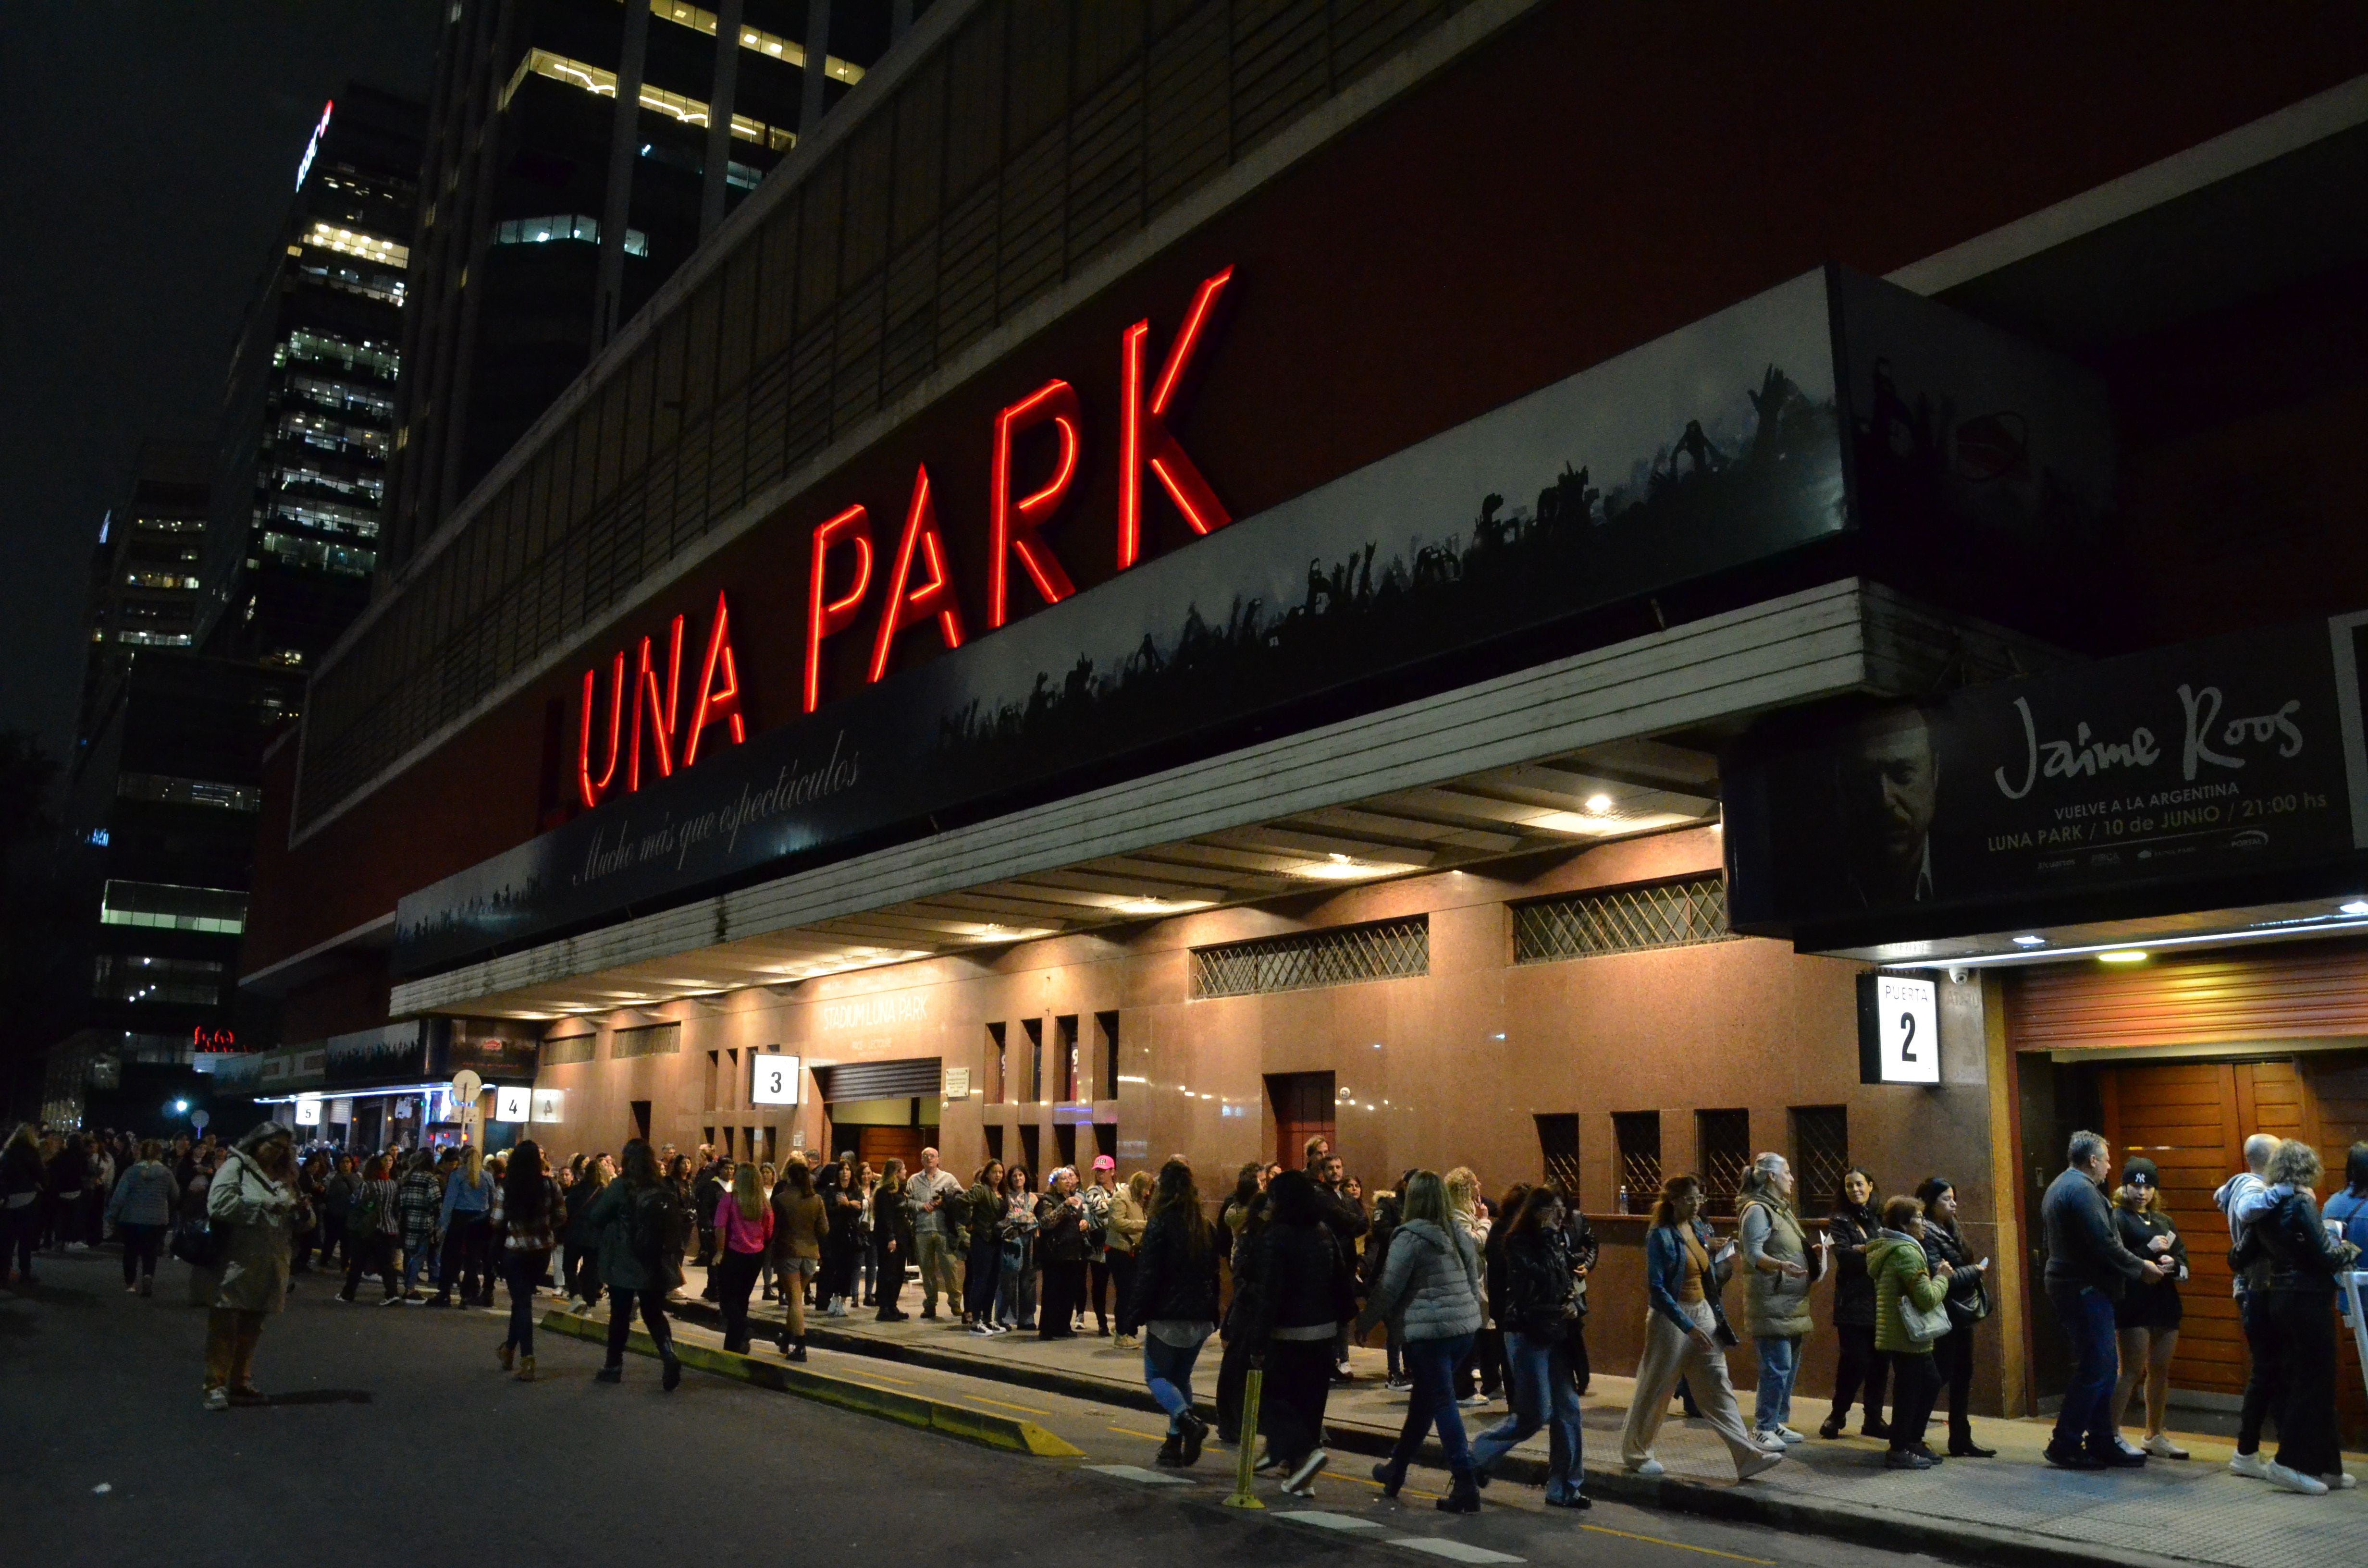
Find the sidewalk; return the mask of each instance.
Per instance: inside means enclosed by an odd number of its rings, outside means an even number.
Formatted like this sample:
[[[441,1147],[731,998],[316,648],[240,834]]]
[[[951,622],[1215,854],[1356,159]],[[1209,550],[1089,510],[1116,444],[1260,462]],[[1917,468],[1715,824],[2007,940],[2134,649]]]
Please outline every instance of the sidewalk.
[[[2000,1451],[1994,1460],[1955,1460],[1927,1472],[1884,1471],[1882,1444],[1865,1439],[1812,1440],[1791,1450],[1785,1464],[1748,1485],[1736,1486],[1724,1446],[1705,1423],[1669,1419],[1655,1449],[1668,1473],[1655,1481],[1626,1475],[1618,1466],[1618,1436],[1624,1420],[1632,1380],[1598,1373],[1584,1402],[1588,1489],[1598,1495],[1944,1556],[1998,1562],[2208,1563],[2235,1568],[2315,1568],[2360,1560],[2368,1547],[2368,1486],[2319,1498],[2297,1497],[2227,1473],[2232,1440],[2180,1434],[2191,1461],[2153,1460],[2142,1471],[2087,1473],[2055,1471],[2041,1460],[2050,1426],[2044,1421],[1975,1417],[1977,1440]],[[1144,1410],[1156,1408],[1142,1384],[1140,1358],[1091,1336],[1046,1343],[1023,1333],[981,1339],[950,1318],[921,1320],[917,1289],[905,1290],[906,1322],[880,1324],[867,1311],[841,1320],[807,1315],[810,1344]],[[1406,1394],[1383,1388],[1383,1354],[1360,1347],[1351,1352],[1356,1382],[1334,1389],[1326,1423],[1335,1450],[1378,1456],[1386,1451],[1403,1422]],[[1513,1452],[1497,1472],[1504,1482],[1541,1483],[1547,1443],[1542,1433]],[[697,1298],[704,1279],[693,1267],[677,1314],[691,1322],[714,1324],[715,1307]],[[779,1306],[756,1303],[757,1356],[769,1358]],[[1805,1394],[1795,1398],[1794,1426],[1812,1433],[1830,1406]],[[1474,1436],[1508,1415],[1502,1401],[1463,1414]],[[1216,1381],[1214,1341],[1194,1374],[1204,1406]]]

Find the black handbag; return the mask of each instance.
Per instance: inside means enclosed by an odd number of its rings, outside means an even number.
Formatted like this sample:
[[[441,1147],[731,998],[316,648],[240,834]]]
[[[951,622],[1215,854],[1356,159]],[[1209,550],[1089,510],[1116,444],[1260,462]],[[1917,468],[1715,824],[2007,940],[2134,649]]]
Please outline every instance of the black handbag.
[[[223,1240],[216,1232],[209,1220],[185,1219],[176,1223],[169,1244],[170,1255],[194,1268],[210,1271],[221,1268],[224,1250]]]

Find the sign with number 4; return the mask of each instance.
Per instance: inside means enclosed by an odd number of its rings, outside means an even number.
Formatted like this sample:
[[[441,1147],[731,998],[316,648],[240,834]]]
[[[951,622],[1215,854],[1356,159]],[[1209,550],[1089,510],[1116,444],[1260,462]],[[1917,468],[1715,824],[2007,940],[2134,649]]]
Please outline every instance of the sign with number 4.
[[[1862,1083],[1936,1085],[1941,1081],[1936,980],[1867,972],[1858,978],[1860,1047]]]

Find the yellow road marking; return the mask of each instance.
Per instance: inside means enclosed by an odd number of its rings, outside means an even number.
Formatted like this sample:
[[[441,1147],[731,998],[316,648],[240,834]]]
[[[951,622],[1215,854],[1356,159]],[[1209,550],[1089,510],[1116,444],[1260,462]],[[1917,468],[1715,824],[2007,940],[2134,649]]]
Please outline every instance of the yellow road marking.
[[[1772,1568],[1772,1560],[1765,1560],[1714,1549],[1589,1524],[1579,1527],[1584,1530],[1700,1553],[1738,1562],[1761,1565],[1765,1568]]]
[[[1164,1433],[1156,1434],[1110,1426],[1106,1427],[1108,1431],[1150,1440],[1164,1442],[1167,1435]]]

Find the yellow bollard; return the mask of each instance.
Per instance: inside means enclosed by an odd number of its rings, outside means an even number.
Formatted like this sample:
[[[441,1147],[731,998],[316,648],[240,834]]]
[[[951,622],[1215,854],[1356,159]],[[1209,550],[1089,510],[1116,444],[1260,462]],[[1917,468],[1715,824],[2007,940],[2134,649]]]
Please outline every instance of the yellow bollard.
[[[1254,1494],[1253,1484],[1258,1415],[1263,1381],[1262,1368],[1254,1362],[1247,1375],[1239,1428],[1235,1490],[1223,1503],[1227,1507],[1263,1510],[1264,1506]]]

